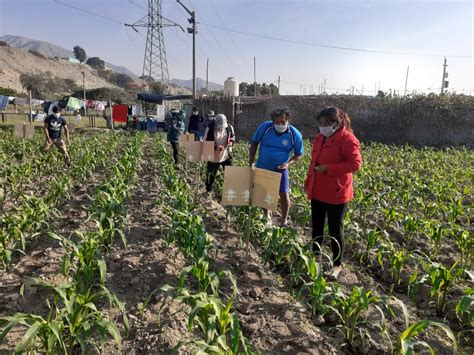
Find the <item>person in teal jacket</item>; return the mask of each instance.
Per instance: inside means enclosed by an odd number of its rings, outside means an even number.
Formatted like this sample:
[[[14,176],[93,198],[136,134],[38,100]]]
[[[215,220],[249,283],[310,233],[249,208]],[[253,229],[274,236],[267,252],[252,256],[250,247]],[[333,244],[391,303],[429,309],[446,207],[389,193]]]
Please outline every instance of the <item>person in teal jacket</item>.
[[[167,124],[168,128],[167,141],[171,144],[173,151],[173,157],[175,165],[179,164],[178,163],[179,141],[179,136],[184,133],[185,127],[185,118],[186,116],[183,110],[180,111],[175,109],[171,111],[171,115],[168,116],[168,120]]]

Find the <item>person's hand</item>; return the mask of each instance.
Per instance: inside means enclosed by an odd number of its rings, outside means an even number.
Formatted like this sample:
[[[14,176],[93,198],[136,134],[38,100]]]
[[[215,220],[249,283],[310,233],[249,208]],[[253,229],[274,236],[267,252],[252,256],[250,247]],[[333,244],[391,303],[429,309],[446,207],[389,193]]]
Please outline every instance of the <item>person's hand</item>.
[[[319,173],[323,173],[327,172],[327,166],[325,165],[316,165],[314,168],[315,172]]]
[[[69,137],[66,142],[69,146],[71,144],[71,140]]]
[[[288,168],[289,164],[287,161],[286,163],[282,164],[277,167],[279,170],[284,170]]]
[[[48,141],[47,142],[48,144],[52,144],[53,142],[50,138],[46,140]]]

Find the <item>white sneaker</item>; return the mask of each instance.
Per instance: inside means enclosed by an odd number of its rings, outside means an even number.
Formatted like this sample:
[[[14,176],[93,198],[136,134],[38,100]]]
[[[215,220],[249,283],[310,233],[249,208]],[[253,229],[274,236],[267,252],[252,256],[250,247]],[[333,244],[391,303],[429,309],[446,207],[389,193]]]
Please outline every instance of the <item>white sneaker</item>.
[[[342,266],[334,266],[332,270],[331,271],[328,276],[332,279],[337,280],[338,277],[342,270]]]

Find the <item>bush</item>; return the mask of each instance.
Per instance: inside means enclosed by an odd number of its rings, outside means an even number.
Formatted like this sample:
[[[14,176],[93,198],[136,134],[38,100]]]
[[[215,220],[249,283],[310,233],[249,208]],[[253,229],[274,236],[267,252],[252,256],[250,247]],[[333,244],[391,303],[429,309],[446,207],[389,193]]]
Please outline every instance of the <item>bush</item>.
[[[10,47],[8,43],[4,41],[0,41],[0,47]]]
[[[29,50],[28,52],[36,56],[37,57],[41,58],[46,60],[47,58],[46,56],[38,52],[33,50]]]
[[[119,104],[130,104],[136,102],[136,95],[125,91],[125,90],[117,88],[96,88],[98,89],[88,90],[87,93],[87,98],[93,100],[107,101],[110,99],[115,102]],[[80,90],[76,90],[72,95],[78,97],[82,97],[84,91]]]
[[[95,69],[100,70],[100,69],[103,70],[105,69],[105,62],[98,57],[92,57],[87,60],[86,64],[90,66]]]
[[[5,96],[20,96],[20,93],[19,93],[13,89],[2,87],[0,87],[0,95]]]
[[[102,78],[106,80],[115,85],[125,89],[129,87],[130,87],[130,85],[134,84],[134,80],[129,75],[120,73],[117,73],[110,70],[98,70],[98,75]]]
[[[29,74],[25,73],[20,75],[20,81],[23,87],[27,90],[31,90],[33,97],[37,98],[48,99],[59,98],[78,89],[78,88],[74,81],[70,79],[63,79],[55,77],[50,71],[45,73],[37,74]]]

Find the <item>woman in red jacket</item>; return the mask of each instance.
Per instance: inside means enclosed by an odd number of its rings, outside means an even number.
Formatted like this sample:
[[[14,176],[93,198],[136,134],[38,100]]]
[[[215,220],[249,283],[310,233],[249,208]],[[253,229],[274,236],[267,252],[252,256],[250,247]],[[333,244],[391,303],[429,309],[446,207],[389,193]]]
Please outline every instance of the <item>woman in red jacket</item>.
[[[361,164],[360,143],[353,133],[349,115],[337,107],[326,107],[317,116],[320,132],[314,139],[310,166],[305,183],[305,189],[311,202],[313,249],[316,255],[320,254],[324,236],[324,227],[326,215],[328,221],[329,233],[331,240],[333,256],[333,268],[331,274],[332,278],[337,278],[341,270],[341,259],[344,248],[343,231],[343,224],[348,202],[353,198],[352,173],[360,168]]]

